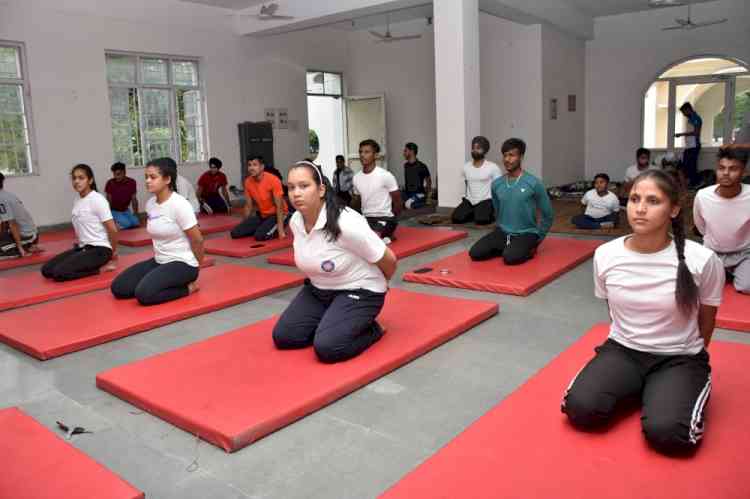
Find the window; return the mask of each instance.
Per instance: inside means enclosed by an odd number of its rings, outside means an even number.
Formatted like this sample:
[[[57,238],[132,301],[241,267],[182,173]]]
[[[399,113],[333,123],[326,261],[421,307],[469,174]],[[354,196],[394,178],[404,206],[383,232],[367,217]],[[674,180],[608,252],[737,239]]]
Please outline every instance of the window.
[[[0,172],[8,176],[21,175],[27,175],[32,173],[31,120],[28,98],[29,94],[23,50],[23,45],[5,42],[0,42]]]
[[[205,140],[204,111],[199,82],[199,65],[198,60],[150,55],[140,55],[121,53],[107,53],[106,58],[106,70],[109,84],[114,160],[140,167],[153,158],[165,156],[173,157],[180,163],[205,160],[206,152]]]
[[[743,122],[745,112],[750,111],[750,73],[747,67],[732,60],[714,57],[701,57],[688,60],[673,66],[659,76],[646,91],[644,98],[643,143],[645,147],[659,149],[685,148],[686,138],[674,136],[689,129],[687,120],[678,109],[683,103],[689,102],[702,119],[700,144],[705,147],[717,147],[733,141]]]
[[[333,73],[318,71],[307,71],[307,95],[342,97],[342,75],[337,73]]]

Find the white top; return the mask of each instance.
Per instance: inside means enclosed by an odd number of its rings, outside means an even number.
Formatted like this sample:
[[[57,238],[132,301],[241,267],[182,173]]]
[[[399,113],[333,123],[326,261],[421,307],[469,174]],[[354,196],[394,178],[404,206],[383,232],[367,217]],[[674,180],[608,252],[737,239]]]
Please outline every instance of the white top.
[[[14,220],[18,226],[21,236],[31,236],[36,235],[37,229],[31,216],[24,206],[20,199],[14,194],[4,189],[0,189],[0,222],[6,222]]]
[[[200,213],[200,205],[197,197],[196,192],[192,184],[184,177],[178,174],[176,182],[177,192],[189,202],[192,208],[194,213]]]
[[[162,204],[157,203],[155,196],[151,198],[146,202],[147,224],[147,230],[152,239],[156,263],[163,264],[176,261],[183,262],[194,267],[200,266],[192,251],[189,240],[184,231],[196,226],[197,220],[190,204],[185,198],[176,193],[172,193],[170,197]]]
[[[355,193],[361,197],[362,203],[362,212],[365,217],[393,217],[392,204],[390,193],[399,190],[398,184],[394,176],[389,171],[377,166],[369,173],[365,174],[363,170],[354,175],[353,184]]]
[[[661,169],[655,165],[649,164],[644,170],[639,170],[638,164],[633,164],[626,169],[624,178],[624,182],[630,182],[634,180],[639,174],[644,172],[648,170],[657,170]]]
[[[461,175],[462,179],[466,182],[466,191],[465,198],[473,205],[481,202],[485,200],[491,199],[491,185],[494,180],[502,176],[499,166],[492,161],[484,160],[483,164],[479,167],[475,167],[471,161],[467,162],[463,167]]]
[[[620,208],[619,198],[613,193],[608,191],[604,196],[600,196],[594,188],[585,193],[582,199],[582,204],[586,206],[585,214],[593,218],[600,218],[605,217],[614,212],[618,212]]]
[[[324,205],[312,230],[308,235],[305,229],[302,214],[298,211],[292,215],[289,225],[294,236],[294,254],[296,267],[307,276],[315,287],[322,289],[346,290],[365,289],[383,294],[387,289],[387,283],[382,271],[374,264],[383,258],[387,245],[372,231],[364,217],[350,208],[345,208],[341,213],[339,220],[341,233],[335,242],[330,241],[324,228],[327,218]]]
[[[714,185],[699,190],[695,197],[693,208],[693,212],[695,227],[704,235],[703,244],[713,250],[720,253],[732,253],[750,248],[750,185],[742,184],[741,192],[733,198],[722,198],[716,191],[718,186]]]
[[[697,354],[705,345],[698,329],[697,308],[688,316],[683,315],[677,308],[675,293],[678,259],[674,243],[657,253],[645,254],[632,251],[626,248],[624,242],[629,236],[623,236],[598,247],[594,257],[594,273],[595,295],[599,298],[608,300],[611,319],[610,338],[631,349],[659,354]],[[717,256],[710,250],[688,239],[685,244],[685,260],[698,287],[700,304],[718,307],[721,302],[725,279],[724,268]]]
[[[78,196],[74,203],[72,211],[72,222],[78,241],[79,246],[84,246],[89,245],[93,246],[106,247],[112,249],[104,223],[105,222],[113,219],[108,201],[103,195],[96,191],[92,191],[83,198]]]

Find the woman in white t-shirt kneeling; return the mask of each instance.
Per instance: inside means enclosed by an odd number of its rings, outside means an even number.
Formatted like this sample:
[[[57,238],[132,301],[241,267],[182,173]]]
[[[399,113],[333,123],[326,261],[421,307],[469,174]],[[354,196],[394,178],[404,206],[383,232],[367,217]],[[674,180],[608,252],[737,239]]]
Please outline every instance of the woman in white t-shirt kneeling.
[[[607,300],[612,321],[608,340],[596,349],[596,355],[571,382],[563,400],[562,409],[575,426],[586,430],[606,426],[626,400],[640,400],[642,404],[641,422],[644,436],[655,449],[668,454],[689,452],[696,448],[704,433],[703,413],[711,391],[711,381],[708,348],[714,329],[716,311],[721,301],[725,276],[721,262],[711,250],[685,238],[678,184],[670,175],[650,169],[636,177],[628,200],[627,215],[634,233],[609,242],[597,249],[594,259],[595,296]]]
[[[87,164],[77,164],[71,171],[72,186],[79,196],[74,203],[72,211],[72,224],[78,241],[73,248],[55,256],[41,267],[41,272],[44,277],[58,281],[69,281],[97,274],[102,270],[113,270],[115,266],[106,264],[116,258],[117,238],[117,230],[107,199],[98,192],[92,169]]]
[[[193,208],[187,200],[175,191],[177,175],[175,162],[170,158],[159,158],[148,163],[145,172],[147,190],[155,195],[146,202],[147,230],[153,241],[154,258],[135,264],[121,273],[113,282],[111,288],[113,295],[120,299],[136,298],[141,305],[152,305],[171,301],[188,295],[198,290],[196,281],[199,274],[199,267],[204,255],[203,240]]]
[[[335,194],[317,166],[309,162],[299,162],[291,167],[288,174],[289,199],[297,210],[289,221],[294,237],[295,264],[307,277],[303,288],[284,312],[274,328],[273,339],[277,349],[305,348],[312,345],[319,359],[327,363],[343,361],[357,356],[381,338],[383,331],[375,320],[383,306],[388,286],[387,282],[395,272],[397,263],[395,255],[370,228],[366,219],[352,209],[338,205]]]

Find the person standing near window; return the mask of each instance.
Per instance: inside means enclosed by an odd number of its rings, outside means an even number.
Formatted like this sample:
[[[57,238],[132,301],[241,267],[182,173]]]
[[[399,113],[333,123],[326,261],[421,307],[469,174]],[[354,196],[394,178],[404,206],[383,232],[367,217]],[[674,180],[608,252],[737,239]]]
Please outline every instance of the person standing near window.
[[[683,153],[683,166],[689,181],[690,187],[696,187],[700,184],[700,179],[698,175],[698,160],[701,147],[700,139],[702,126],[702,119],[689,102],[685,102],[679,109],[682,114],[687,118],[688,123],[687,132],[676,133],[675,137],[685,137],[685,149]]]

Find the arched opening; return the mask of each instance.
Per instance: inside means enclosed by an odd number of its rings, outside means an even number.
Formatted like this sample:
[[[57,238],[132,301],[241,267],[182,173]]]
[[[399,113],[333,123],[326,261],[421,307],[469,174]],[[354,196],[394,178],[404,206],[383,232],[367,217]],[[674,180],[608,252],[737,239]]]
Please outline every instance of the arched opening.
[[[699,142],[703,148],[714,148],[733,141],[741,127],[746,113],[750,111],[750,71],[746,65],[733,59],[713,56],[700,56],[677,62],[668,68],[649,86],[644,95],[643,120],[643,143],[645,147],[660,150],[679,150],[690,146],[689,139],[678,135],[690,129],[686,119],[678,109],[684,103],[689,102],[702,119],[702,124]]]

